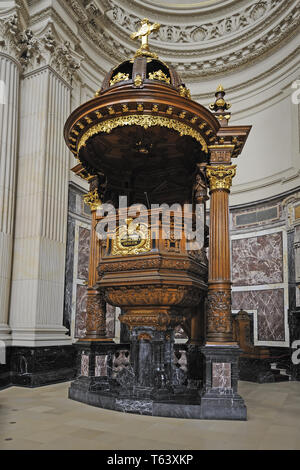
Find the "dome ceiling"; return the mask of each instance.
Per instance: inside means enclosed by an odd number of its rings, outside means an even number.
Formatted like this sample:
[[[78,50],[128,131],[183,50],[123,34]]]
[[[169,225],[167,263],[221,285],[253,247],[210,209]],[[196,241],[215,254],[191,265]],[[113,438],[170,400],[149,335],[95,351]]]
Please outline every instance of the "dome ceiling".
[[[297,34],[300,21],[300,5],[298,0],[225,0],[181,1],[171,0],[167,1],[155,0],[144,1],[138,0],[96,0],[92,1],[82,0],[69,0],[69,4],[76,16],[78,22],[88,39],[92,41],[94,46],[99,47],[109,55],[112,65],[132,56],[135,50],[135,43],[130,38],[130,33],[135,32],[141,18],[147,17],[153,22],[159,22],[162,27],[150,38],[150,43],[161,58],[173,65],[186,81],[198,80],[200,76],[208,76],[226,72],[262,59],[262,57],[271,52],[286,38]]]

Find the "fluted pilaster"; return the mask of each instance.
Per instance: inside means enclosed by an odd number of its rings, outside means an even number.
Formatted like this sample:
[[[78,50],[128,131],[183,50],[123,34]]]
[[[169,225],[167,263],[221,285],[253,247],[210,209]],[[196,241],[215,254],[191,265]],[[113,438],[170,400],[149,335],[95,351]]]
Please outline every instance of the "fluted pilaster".
[[[64,123],[70,111],[70,87],[50,67],[46,66],[25,76],[22,84],[21,98],[19,160],[17,189],[15,239],[10,318],[14,345],[63,344],[69,339],[65,336],[66,330],[62,325],[63,309],[66,240],[67,208],[68,175],[69,156],[63,141],[62,131]]]
[[[10,338],[10,329],[8,325],[9,299],[10,295],[14,222],[15,197],[17,145],[18,139],[19,86],[19,67],[16,61],[6,54],[0,52],[0,79],[1,85],[0,108],[0,260],[0,329],[0,340],[6,340]]]

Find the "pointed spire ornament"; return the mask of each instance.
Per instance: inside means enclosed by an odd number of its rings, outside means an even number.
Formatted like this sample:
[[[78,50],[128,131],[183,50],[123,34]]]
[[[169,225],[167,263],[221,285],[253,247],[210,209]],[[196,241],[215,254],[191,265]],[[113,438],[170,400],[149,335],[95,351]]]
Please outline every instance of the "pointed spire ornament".
[[[226,101],[224,97],[226,93],[222,85],[220,84],[217,89],[215,95],[216,99],[215,102],[209,105],[210,110],[215,112],[215,116],[220,122],[221,126],[227,126],[232,113],[227,112],[229,111],[227,110],[231,108],[231,103]]]

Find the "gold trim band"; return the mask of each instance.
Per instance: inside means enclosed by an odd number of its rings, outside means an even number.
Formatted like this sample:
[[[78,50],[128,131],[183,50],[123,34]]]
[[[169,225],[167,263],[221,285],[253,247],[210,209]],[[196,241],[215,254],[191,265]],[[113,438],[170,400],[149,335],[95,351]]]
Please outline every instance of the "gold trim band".
[[[118,127],[135,125],[143,127],[146,129],[149,127],[156,126],[166,127],[177,131],[181,136],[185,135],[193,138],[201,144],[204,152],[208,153],[208,148],[204,139],[200,133],[186,124],[170,118],[169,117],[146,115],[130,115],[128,116],[122,116],[108,119],[93,126],[86,131],[82,136],[79,142],[77,151],[79,152],[82,147],[86,145],[87,140],[94,135],[102,132],[109,133],[114,129]]]

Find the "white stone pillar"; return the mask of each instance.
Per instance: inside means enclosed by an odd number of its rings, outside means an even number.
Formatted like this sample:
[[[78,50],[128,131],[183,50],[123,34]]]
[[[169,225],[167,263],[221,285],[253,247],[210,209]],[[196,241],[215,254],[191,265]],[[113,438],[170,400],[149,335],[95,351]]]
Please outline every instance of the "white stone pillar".
[[[16,21],[16,17],[12,15],[10,18],[0,19],[0,138],[0,261],[0,340],[9,344],[11,338],[8,323],[9,303],[11,282],[12,260],[15,201],[15,193],[17,158],[18,126],[19,100],[19,85],[20,65],[17,61],[15,55],[14,41],[12,36],[13,26]]]
[[[63,139],[63,129],[65,121],[70,112],[70,99],[71,87],[50,66],[46,65],[38,70],[25,74],[21,86],[20,131],[14,251],[10,315],[10,324],[12,331],[12,344],[18,346],[44,346],[68,344],[71,340],[62,324],[64,299],[64,282],[66,249],[67,203],[69,163],[69,153]]]

